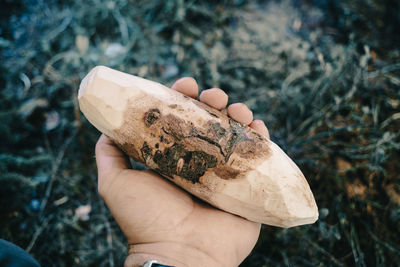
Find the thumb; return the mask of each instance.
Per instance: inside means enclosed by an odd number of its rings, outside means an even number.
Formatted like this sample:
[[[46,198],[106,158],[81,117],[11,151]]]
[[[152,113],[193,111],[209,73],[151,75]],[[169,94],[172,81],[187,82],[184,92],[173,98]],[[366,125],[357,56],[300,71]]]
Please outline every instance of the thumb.
[[[98,180],[99,186],[103,184],[112,179],[113,176],[126,169],[130,169],[131,167],[130,163],[127,156],[114,144],[112,140],[103,134],[102,134],[97,142],[95,150],[97,167],[98,169]]]

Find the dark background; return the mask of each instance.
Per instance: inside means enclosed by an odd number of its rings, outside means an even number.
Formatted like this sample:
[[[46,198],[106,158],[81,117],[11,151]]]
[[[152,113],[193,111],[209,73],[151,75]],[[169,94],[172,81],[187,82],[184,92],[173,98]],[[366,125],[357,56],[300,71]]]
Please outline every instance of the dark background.
[[[272,140],[281,146],[302,169],[310,184],[320,210],[320,220],[313,225],[286,229],[264,226],[256,247],[242,266],[396,266],[400,261],[400,178],[399,174],[400,124],[400,3],[394,0],[294,1],[199,1],[191,0],[149,1],[102,1],[98,0],[76,1],[2,0],[0,7],[0,236],[28,250],[43,266],[121,266],[127,252],[125,239],[96,191],[96,171],[94,159],[94,146],[99,134],[79,112],[76,96],[80,80],[95,65],[104,65],[170,85],[181,76],[195,76],[201,88],[220,87],[229,94],[231,103],[241,101],[250,106],[257,118],[265,121],[270,130]],[[86,218],[78,213],[82,208],[91,209]]]

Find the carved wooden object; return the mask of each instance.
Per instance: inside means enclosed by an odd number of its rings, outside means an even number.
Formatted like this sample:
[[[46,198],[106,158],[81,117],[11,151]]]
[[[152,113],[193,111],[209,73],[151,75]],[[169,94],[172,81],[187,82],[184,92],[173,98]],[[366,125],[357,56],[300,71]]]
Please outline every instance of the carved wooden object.
[[[143,163],[189,192],[214,206],[226,211],[243,217],[249,220],[275,226],[289,227],[316,222],[319,215],[313,195],[303,174],[291,159],[275,144],[248,127],[235,122],[219,111],[160,84],[98,65],[82,81],[79,91],[79,101],[80,109],[94,126],[109,137],[127,154],[135,160]]]

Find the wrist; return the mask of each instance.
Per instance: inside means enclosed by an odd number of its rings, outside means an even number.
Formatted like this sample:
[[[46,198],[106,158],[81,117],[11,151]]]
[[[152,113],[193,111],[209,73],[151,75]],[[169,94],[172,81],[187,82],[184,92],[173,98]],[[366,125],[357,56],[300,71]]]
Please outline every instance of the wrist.
[[[125,261],[124,267],[141,267],[147,260],[158,260],[160,263],[176,267],[194,267],[211,266],[209,267],[224,266],[224,264],[217,261],[211,257],[211,256],[197,248],[173,242],[158,242],[156,243],[151,243],[131,245],[129,251],[129,255]]]

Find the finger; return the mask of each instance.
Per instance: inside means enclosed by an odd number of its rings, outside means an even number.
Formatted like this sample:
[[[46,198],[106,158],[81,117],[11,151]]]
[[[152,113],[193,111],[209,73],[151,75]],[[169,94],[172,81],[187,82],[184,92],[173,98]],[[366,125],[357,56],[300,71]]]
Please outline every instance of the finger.
[[[249,127],[253,129],[260,134],[263,135],[269,139],[270,139],[269,131],[268,130],[266,126],[262,120],[254,120],[254,121],[250,123]]]
[[[248,125],[252,122],[253,118],[253,116],[252,112],[245,104],[241,103],[236,103],[228,106],[227,111],[228,116],[240,123],[247,125]]]
[[[97,143],[95,151],[96,156],[96,160],[98,171],[99,186],[107,182],[107,179],[112,179],[113,176],[123,170],[131,168],[128,158],[108,137],[102,134]]]
[[[183,94],[192,98],[197,98],[198,94],[198,85],[195,79],[191,77],[185,77],[178,80],[172,85],[171,89],[173,89]]]
[[[221,110],[225,108],[228,102],[228,95],[222,90],[218,88],[213,88],[202,91],[202,92],[199,97],[200,101],[206,104],[219,110]]]

